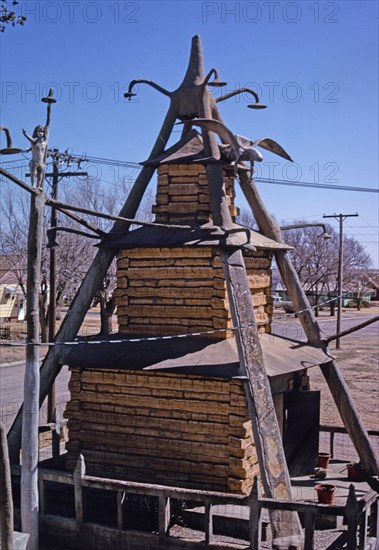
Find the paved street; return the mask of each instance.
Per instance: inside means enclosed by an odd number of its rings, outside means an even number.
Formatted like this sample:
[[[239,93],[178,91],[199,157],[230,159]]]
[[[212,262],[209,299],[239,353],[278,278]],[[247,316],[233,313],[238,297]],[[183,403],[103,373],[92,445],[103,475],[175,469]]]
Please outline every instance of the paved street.
[[[298,319],[293,316],[287,316],[282,309],[276,309],[272,326],[272,332],[278,335],[299,340],[306,340],[304,332]],[[361,323],[378,314],[378,308],[371,308],[357,312],[355,311],[343,312],[341,326],[343,331]],[[323,332],[328,336],[336,334],[336,317],[330,317],[329,312],[320,312],[320,316],[316,319],[320,325]],[[368,337],[374,337],[379,339],[379,322],[375,322],[359,331],[360,335],[364,335]]]
[[[7,429],[9,429],[15,417],[23,400],[23,387],[25,366],[25,362],[16,362],[16,363],[0,365],[0,411],[1,419],[4,423]],[[63,367],[61,372],[58,377],[56,383],[56,398],[58,415],[62,416],[66,402],[69,397],[68,385],[69,377],[69,372],[67,367]],[[46,422],[46,402],[41,412],[41,422]]]

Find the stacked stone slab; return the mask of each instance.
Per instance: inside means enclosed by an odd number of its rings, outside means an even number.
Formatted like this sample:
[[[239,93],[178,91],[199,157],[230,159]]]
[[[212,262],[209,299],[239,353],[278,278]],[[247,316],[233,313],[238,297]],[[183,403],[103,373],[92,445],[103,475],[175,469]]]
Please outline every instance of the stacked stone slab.
[[[166,335],[229,329],[232,325],[228,303],[226,286],[218,246],[185,246],[173,248],[143,248],[121,250],[118,255],[117,288],[115,294],[120,332],[128,334]],[[156,202],[153,208],[158,223],[193,223],[204,224],[211,221],[210,202],[205,169],[201,164],[185,165],[163,165],[159,167]],[[255,252],[244,251],[245,259],[257,322],[261,331],[269,331],[269,321],[272,311],[270,291],[271,283],[271,251],[262,249]],[[233,221],[238,212],[234,204],[234,170],[227,166],[224,170],[225,187],[230,211]],[[210,334],[209,338],[220,337],[220,333]],[[225,337],[232,335],[226,331]]]
[[[254,475],[259,471],[245,397],[240,382],[235,380],[202,378],[198,376],[185,376],[172,374],[124,371],[118,369],[93,371],[72,369],[70,385],[71,399],[68,408],[70,441],[67,445],[68,453],[67,466],[75,468],[75,458],[80,451],[85,457],[87,472],[105,477],[129,479],[211,490],[238,492],[249,492]]]
[[[167,335],[229,329],[233,326],[228,305],[226,286],[218,247],[197,247],[161,248],[146,248],[121,250],[118,256],[117,287],[115,295],[120,333],[131,334]],[[245,252],[245,259],[256,318],[261,331],[269,330],[269,321],[272,311],[270,292],[271,276],[270,267],[271,261],[269,252],[262,250],[255,252]],[[222,333],[208,333],[208,337],[222,337]]]
[[[74,468],[79,451],[84,454],[88,472],[96,475],[212,490],[248,493],[258,470],[257,458],[244,391],[240,380],[201,377],[194,375],[169,374],[157,371],[128,370],[126,356],[124,365],[113,364],[111,356],[107,360],[107,368],[81,369],[79,365],[70,365],[72,373],[70,385],[71,397],[66,414],[69,420],[68,466]],[[233,335],[226,285],[218,245],[185,245],[153,247],[137,240],[138,246],[123,248],[118,252],[116,301],[119,332],[126,336],[166,336],[201,332],[209,338],[227,338]],[[205,169],[201,164],[163,165],[159,167],[156,202],[153,208],[157,222],[168,224],[194,224],[198,226],[211,222],[210,202]],[[257,323],[261,332],[269,332],[272,309],[270,293],[272,251],[263,247],[255,251],[243,250]],[[233,220],[238,212],[234,204],[233,168],[225,167],[224,174],[228,202]],[[164,345],[176,345],[169,338]]]
[[[205,168],[202,164],[178,165],[167,165],[161,165],[158,169],[158,177],[156,203],[153,207],[153,211],[156,215],[156,221],[160,223],[172,223],[191,222],[206,223],[211,220],[210,209],[210,199]],[[224,169],[225,183],[225,189],[231,215],[234,220],[238,214],[238,209],[234,204],[235,191],[234,190],[234,172],[232,168],[228,167]]]

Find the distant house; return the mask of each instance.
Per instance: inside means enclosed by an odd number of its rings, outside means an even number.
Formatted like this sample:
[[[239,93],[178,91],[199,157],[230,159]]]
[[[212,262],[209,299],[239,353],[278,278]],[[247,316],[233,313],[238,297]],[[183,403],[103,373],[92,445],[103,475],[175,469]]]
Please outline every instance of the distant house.
[[[367,273],[367,286],[370,288],[371,300],[375,301],[379,301],[379,270],[375,270],[373,269]]]
[[[23,321],[25,319],[26,303],[25,297],[19,281],[14,271],[11,270],[5,271],[4,268],[0,278],[0,322],[15,320]]]

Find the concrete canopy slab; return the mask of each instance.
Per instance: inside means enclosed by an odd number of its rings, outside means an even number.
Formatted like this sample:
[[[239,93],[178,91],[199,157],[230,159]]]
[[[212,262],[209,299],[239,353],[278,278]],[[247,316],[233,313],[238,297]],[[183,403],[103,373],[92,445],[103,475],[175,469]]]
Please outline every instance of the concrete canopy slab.
[[[125,338],[119,333],[97,344],[95,339],[80,340],[78,344],[64,346],[62,353],[62,362],[71,366],[86,368],[111,368],[115,369],[161,371],[212,377],[230,378],[242,376],[239,365],[237,347],[235,337],[216,341],[194,336],[186,337],[175,336],[167,338]],[[266,370],[270,378],[283,376],[319,365],[330,360],[322,350],[301,342],[269,334],[262,334],[260,338]]]

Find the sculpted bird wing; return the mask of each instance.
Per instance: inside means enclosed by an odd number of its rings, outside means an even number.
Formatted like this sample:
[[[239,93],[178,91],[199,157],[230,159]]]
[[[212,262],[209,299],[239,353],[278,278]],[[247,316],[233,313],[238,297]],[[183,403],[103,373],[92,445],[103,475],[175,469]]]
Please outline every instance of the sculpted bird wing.
[[[293,160],[285,150],[275,141],[270,138],[264,138],[254,141],[253,146],[258,146],[272,152],[273,153],[292,162],[293,162]]]
[[[250,148],[255,145],[254,144],[252,140],[243,136],[239,135],[236,134],[235,136],[237,140],[240,145],[241,146],[245,148]]]
[[[204,119],[200,118],[198,119],[192,119],[191,123],[205,129],[205,130],[212,131],[218,135],[223,143],[231,145],[232,149],[238,159],[241,153],[239,144],[235,135],[225,125],[218,121],[213,119]]]

